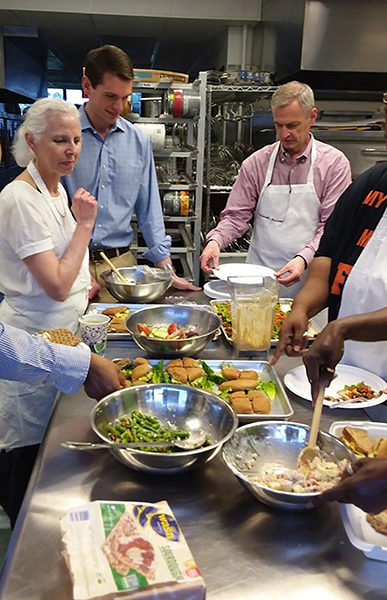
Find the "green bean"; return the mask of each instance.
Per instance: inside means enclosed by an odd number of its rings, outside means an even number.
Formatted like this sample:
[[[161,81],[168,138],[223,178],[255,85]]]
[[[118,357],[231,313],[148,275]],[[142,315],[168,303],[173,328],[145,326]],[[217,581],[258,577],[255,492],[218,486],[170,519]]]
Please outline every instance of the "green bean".
[[[157,434],[159,431],[159,430],[152,426],[146,423],[143,424],[143,429]]]
[[[160,420],[156,417],[152,415],[147,415],[134,409],[131,414],[116,420],[114,424],[109,424],[106,429],[112,441],[119,441],[123,443],[134,442],[168,442],[177,439],[186,439],[190,436],[189,432],[179,428],[170,428],[163,426]],[[177,450],[172,446],[168,447],[162,448],[147,447],[142,449],[148,452],[165,452],[169,453]]]
[[[158,426],[160,426],[161,425],[159,419],[151,415],[146,415],[147,420],[153,423]]]

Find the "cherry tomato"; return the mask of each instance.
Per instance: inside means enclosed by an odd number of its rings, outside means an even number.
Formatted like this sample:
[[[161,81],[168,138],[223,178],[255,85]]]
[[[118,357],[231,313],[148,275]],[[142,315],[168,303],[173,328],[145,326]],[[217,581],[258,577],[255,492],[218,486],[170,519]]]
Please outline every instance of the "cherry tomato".
[[[140,323],[137,326],[137,328],[141,334],[142,331],[145,335],[149,336],[151,333],[151,331],[149,327],[145,324]]]
[[[168,334],[170,335],[176,332],[178,328],[176,323],[171,323],[168,328]]]

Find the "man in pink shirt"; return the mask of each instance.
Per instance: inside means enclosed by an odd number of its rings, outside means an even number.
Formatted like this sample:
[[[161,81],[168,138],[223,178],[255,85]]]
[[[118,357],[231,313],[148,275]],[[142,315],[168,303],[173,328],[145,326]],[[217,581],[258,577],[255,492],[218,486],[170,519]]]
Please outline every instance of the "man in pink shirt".
[[[218,226],[207,234],[207,243],[201,256],[201,268],[208,273],[219,266],[220,250],[245,233],[253,217],[254,225],[247,262],[274,268],[279,284],[293,287],[288,295],[294,296],[302,285],[301,279],[317,248],[324,229],[325,223],[332,211],[337,200],[351,182],[351,173],[349,161],[342,152],[331,146],[314,139],[310,131],[311,125],[316,121],[317,113],[312,89],[305,84],[293,81],[280,86],[272,96],[272,109],[275,126],[279,141],[257,151],[244,161],[232,190]]]

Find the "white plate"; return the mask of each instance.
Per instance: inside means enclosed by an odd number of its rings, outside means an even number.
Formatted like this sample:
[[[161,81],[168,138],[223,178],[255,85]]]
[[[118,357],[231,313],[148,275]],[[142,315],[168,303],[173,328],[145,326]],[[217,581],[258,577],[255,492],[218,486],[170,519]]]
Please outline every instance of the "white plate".
[[[214,269],[213,274],[220,279],[225,281],[229,277],[238,277],[257,276],[262,277],[269,276],[275,279],[275,270],[259,265],[252,264],[246,263],[228,263],[220,265],[219,269]]]
[[[366,421],[337,421],[332,423],[328,432],[336,437],[340,438],[342,432],[345,427],[353,427],[363,429],[367,432],[372,440],[375,440],[381,437],[387,437],[387,423],[374,422]]]
[[[386,383],[379,376],[368,371],[357,367],[340,364],[336,368],[337,377],[332,382],[330,386],[326,388],[325,395],[333,396],[337,395],[337,391],[343,389],[345,385],[351,385],[363,381],[377,392],[386,388]],[[293,369],[286,374],[284,378],[284,382],[288,389],[297,395],[312,402],[310,385],[307,379],[305,367],[303,365]],[[371,407],[382,403],[387,400],[387,394],[384,393],[380,396],[370,400],[343,405],[341,409],[354,409]],[[323,404],[326,406],[333,406],[337,407],[337,403],[324,400]]]
[[[228,292],[227,287],[227,282],[220,280],[212,280],[205,284],[203,288],[204,293],[209,297],[214,299],[221,300],[229,300],[232,298]]]
[[[341,506],[341,514],[345,530],[350,541],[354,546],[363,551],[366,557],[374,560],[387,561],[387,535],[376,532],[366,520],[366,513],[357,507],[351,504],[346,504]]]

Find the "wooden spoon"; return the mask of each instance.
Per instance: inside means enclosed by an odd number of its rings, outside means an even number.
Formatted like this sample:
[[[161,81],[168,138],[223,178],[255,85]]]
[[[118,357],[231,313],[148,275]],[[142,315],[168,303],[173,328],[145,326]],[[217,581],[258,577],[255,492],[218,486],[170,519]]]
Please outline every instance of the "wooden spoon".
[[[103,259],[109,266],[111,269],[125,285],[128,285],[128,282],[118,270],[105,254],[102,250],[100,253],[100,255]]]
[[[301,450],[297,460],[297,467],[312,461],[316,457],[321,457],[321,452],[316,443],[322,411],[325,389],[321,384],[320,387],[317,399],[315,403],[308,443],[306,447]]]

